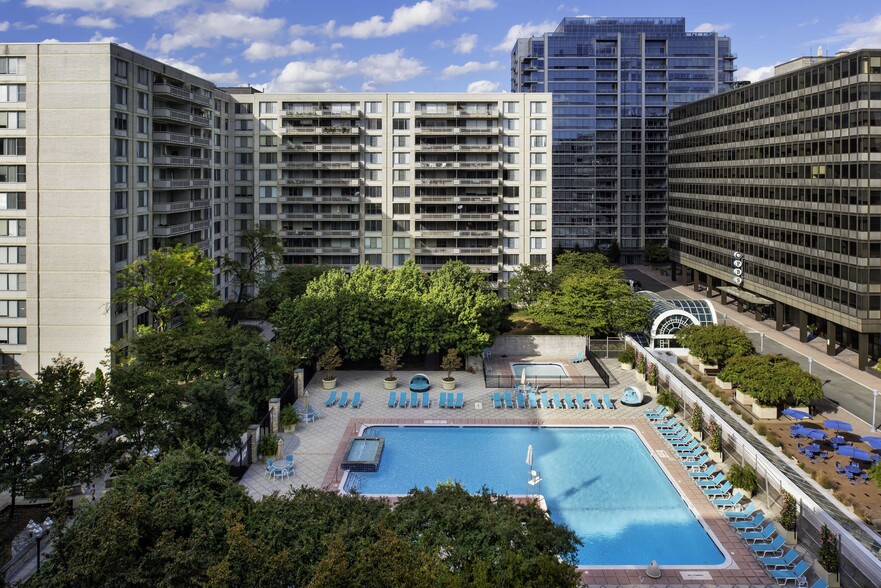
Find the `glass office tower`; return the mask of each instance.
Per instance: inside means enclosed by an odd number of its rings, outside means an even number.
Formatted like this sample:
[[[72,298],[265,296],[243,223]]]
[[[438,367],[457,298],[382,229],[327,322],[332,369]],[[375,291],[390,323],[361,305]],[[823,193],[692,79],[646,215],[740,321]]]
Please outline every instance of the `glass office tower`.
[[[553,177],[552,244],[554,249],[609,250],[617,243],[624,263],[641,261],[647,242],[666,244],[667,204],[667,110],[730,88],[735,68],[730,39],[715,33],[686,32],[684,18],[565,18],[553,33],[518,40],[512,52],[512,92],[553,92]]]

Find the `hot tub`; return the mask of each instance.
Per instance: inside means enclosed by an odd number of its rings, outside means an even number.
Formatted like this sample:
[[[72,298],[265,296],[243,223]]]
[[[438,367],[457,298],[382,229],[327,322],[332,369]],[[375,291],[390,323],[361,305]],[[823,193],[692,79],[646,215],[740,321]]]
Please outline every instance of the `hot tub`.
[[[345,458],[341,463],[340,467],[345,470],[358,472],[377,472],[384,446],[384,439],[381,437],[356,437],[351,440],[347,449]]]

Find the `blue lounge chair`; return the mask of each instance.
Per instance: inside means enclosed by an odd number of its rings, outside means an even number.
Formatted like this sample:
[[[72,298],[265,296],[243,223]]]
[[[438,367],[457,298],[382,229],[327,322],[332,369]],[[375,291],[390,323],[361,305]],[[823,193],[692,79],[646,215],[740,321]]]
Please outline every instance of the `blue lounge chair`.
[[[492,400],[494,408],[498,409],[502,409],[502,404],[501,393],[497,392],[493,392],[492,395]]]
[[[675,427],[668,429],[657,429],[658,434],[665,439],[675,439],[684,435],[688,433],[688,429],[684,427],[681,423],[676,423]]]
[[[427,376],[423,374],[416,374],[411,377],[410,384],[410,391],[417,392],[422,392],[430,390],[430,382]]]
[[[809,587],[811,588],[828,588],[828,584],[826,580],[819,578],[814,584]]]
[[[582,408],[587,409],[588,407],[587,403],[585,401],[582,393],[578,392],[575,397],[577,402],[576,407],[578,408]]]
[[[553,392],[553,400],[554,408],[566,408],[566,406],[561,400],[559,393],[555,392],[554,394]]]
[[[522,391],[518,391],[516,395],[516,397],[517,407],[522,409],[526,407],[525,398],[524,399],[524,394]]]
[[[510,391],[506,389],[504,392],[504,398],[505,408],[514,408],[514,404],[512,396]]]
[[[690,434],[688,434],[680,439],[667,440],[673,449],[677,451],[690,451],[697,447],[695,444],[699,444],[700,442]]]
[[[581,409],[581,405],[577,398],[573,398],[570,393],[566,393],[565,398],[568,405],[573,408],[577,409]]]
[[[416,392],[412,391],[411,390],[410,397],[410,407],[412,408],[416,408],[419,406],[419,402],[420,394]]]
[[[705,495],[709,497],[723,497],[729,495],[731,491],[732,487],[731,483],[726,481],[721,487],[715,488],[707,488],[702,490]]]
[[[361,395],[360,391],[357,391],[353,393],[352,408],[360,408],[361,404]]]
[[[605,408],[610,409],[614,409],[615,407],[613,403],[609,393],[603,393],[602,399],[604,404]]]
[[[679,458],[684,461],[697,459],[698,457],[706,452],[706,449],[702,446],[700,446],[693,451],[687,453],[683,453],[677,452]]]
[[[683,460],[682,465],[687,469],[691,469],[703,467],[709,459],[708,455],[702,454],[698,459],[694,460]]]
[[[743,500],[743,496],[739,491],[729,498],[724,498],[714,499],[711,501],[713,505],[722,510],[739,509],[739,503]]]
[[[348,404],[348,391],[343,391],[341,394],[338,405],[339,408],[345,408]]]
[[[769,568],[789,568],[796,560],[801,555],[794,549],[790,549],[783,557],[776,556],[759,557],[762,564]]]
[[[533,409],[538,408],[538,404],[536,396],[536,392],[530,391],[527,395],[528,400],[529,404],[529,407]]]
[[[599,401],[596,393],[590,393],[589,395],[592,408],[598,409],[602,408],[602,406]]]
[[[786,569],[778,570],[769,570],[768,573],[776,580],[779,585],[783,585],[791,581],[797,584],[809,569],[808,563],[803,560],[790,570]]]
[[[700,446],[700,442],[693,438],[689,443],[685,445],[681,445],[673,446],[674,451],[675,451],[679,454],[686,454],[691,452],[695,450]]]
[[[740,533],[741,538],[749,542],[769,542],[776,533],[775,525],[767,525],[767,526],[758,531],[749,531]]]
[[[721,513],[730,520],[735,520],[748,518],[752,515],[756,508],[756,504],[751,502],[747,506],[743,511],[730,511]]]
[[[709,478],[715,474],[715,464],[711,464],[709,467],[704,470],[694,471],[689,471],[688,474],[692,479],[696,479]]]
[[[442,408],[447,408],[448,394],[447,392],[441,392],[440,394],[439,403],[439,407]],[[453,394],[449,392],[450,396]]]
[[[456,394],[456,398],[454,406],[454,408],[461,409],[464,407],[464,393],[460,392]]]
[[[650,420],[658,418],[662,418],[666,413],[667,407],[662,405],[654,409],[646,410],[642,413]]]
[[[705,488],[720,488],[724,483],[726,479],[724,474],[722,472],[718,472],[712,479],[706,480],[697,480],[696,485],[700,488],[704,489]]]
[[[763,524],[765,521],[765,517],[763,513],[759,513],[752,519],[735,521],[731,522],[732,527],[739,531],[757,531],[762,528]]]
[[[541,407],[544,408],[551,408],[550,403],[547,392],[542,392],[540,393],[541,403]]]
[[[325,401],[324,405],[325,407],[329,407],[333,406],[336,402],[337,398],[337,391],[335,390],[331,392],[331,393],[327,400]]]
[[[677,426],[681,426],[682,423],[678,421],[672,416],[671,416],[666,420],[651,421],[651,426],[660,432],[670,430],[676,428]]]
[[[389,398],[387,406],[391,408],[395,407],[396,405],[396,400],[397,394],[393,391],[389,393]]]
[[[575,358],[571,359],[572,363],[580,363],[584,361],[584,353],[580,351]]]
[[[421,402],[422,407],[425,408],[430,408],[431,403],[430,398],[430,393],[427,391],[421,393],[422,397]]]
[[[782,548],[785,543],[785,538],[779,534],[769,543],[763,543],[749,544],[748,547],[756,554],[782,553]]]
[[[405,408],[408,406],[407,399],[407,392],[405,391],[401,391],[399,395],[398,402],[398,407],[401,408]]]

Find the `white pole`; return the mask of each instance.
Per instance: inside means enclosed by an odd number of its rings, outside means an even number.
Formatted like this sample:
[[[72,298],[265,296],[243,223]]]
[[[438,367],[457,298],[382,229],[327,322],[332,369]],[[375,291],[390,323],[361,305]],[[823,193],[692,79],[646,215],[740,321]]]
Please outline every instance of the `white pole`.
[[[812,358],[809,357],[807,358],[808,362],[808,370],[809,374],[812,374],[812,365],[813,361]]]
[[[872,390],[873,396],[873,400],[872,423],[872,430],[875,431],[876,429],[876,411],[877,399],[879,392],[876,388]]]
[[[760,353],[763,353],[764,351],[764,333],[760,333]]]

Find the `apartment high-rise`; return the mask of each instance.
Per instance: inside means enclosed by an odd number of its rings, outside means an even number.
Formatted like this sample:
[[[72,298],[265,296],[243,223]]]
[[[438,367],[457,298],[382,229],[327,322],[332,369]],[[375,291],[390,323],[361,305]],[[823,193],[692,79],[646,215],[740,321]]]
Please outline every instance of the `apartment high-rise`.
[[[881,112],[881,50],[863,50],[822,60],[814,58],[785,64],[774,77],[672,110],[670,117],[670,242],[672,260],[683,268],[681,279],[704,285],[708,294],[735,298],[743,308],[752,307],[759,317],[773,318],[779,331],[789,325],[797,326],[801,340],[806,341],[811,331],[826,340],[827,353],[834,355],[842,345],[858,350],[860,368],[881,354]]]
[[[686,32],[684,18],[575,18],[564,18],[555,31],[535,37],[519,39],[513,49],[511,87],[513,92],[549,92],[553,94],[553,248],[590,250],[596,247],[606,252],[617,240],[624,262],[640,261],[647,242],[666,243],[667,234],[667,116],[669,109],[730,88],[733,79],[734,63],[730,38],[713,33]]]
[[[456,258],[486,273],[491,283],[503,281],[522,263],[550,263],[551,119],[549,94],[261,94],[247,88],[217,89],[212,83],[113,44],[102,43],[0,44],[0,369],[16,369],[31,377],[60,352],[81,359],[92,370],[102,362],[110,345],[149,321],[145,310],[110,304],[116,271],[155,248],[175,243],[193,244],[218,261],[225,255],[239,255],[237,236],[258,225],[278,231],[285,247],[285,264],[320,263],[349,268],[363,262],[395,268],[411,258],[428,271]],[[236,295],[226,276],[215,270],[215,285],[223,300]]]

